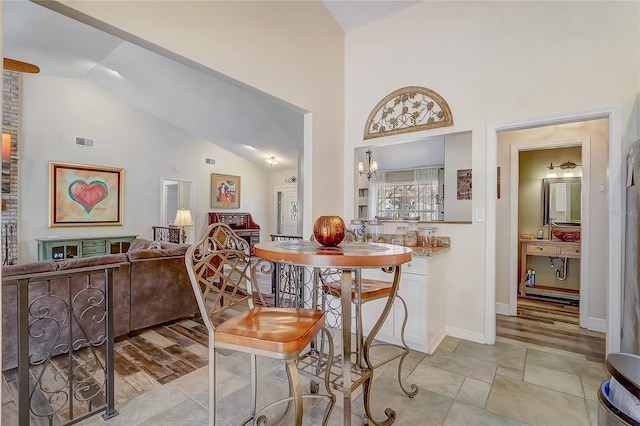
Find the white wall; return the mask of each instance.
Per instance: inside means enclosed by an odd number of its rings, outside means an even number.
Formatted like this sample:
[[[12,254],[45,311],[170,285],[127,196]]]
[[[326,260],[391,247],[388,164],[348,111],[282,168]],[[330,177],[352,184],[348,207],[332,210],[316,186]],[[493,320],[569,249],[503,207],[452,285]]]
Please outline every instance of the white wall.
[[[472,145],[472,137],[471,133],[466,132],[464,133],[451,134],[445,136],[445,184],[444,201],[445,203],[444,216],[445,221],[472,221],[472,200],[458,200],[457,195],[457,174],[458,170],[472,169],[472,157],[471,159]],[[472,170],[473,187],[477,183]],[[472,189],[472,199],[477,195]]]
[[[344,186],[343,172],[344,108],[344,33],[320,1],[287,2],[269,1],[211,1],[189,2],[187,8],[183,1],[152,1],[92,2],[69,0],[60,3],[99,21],[93,23],[101,27],[112,26],[219,72],[312,113],[307,119],[313,125],[304,133],[310,137],[305,146],[304,182],[309,182],[304,214],[309,233],[315,217],[343,210]],[[132,38],[126,34],[121,34],[122,39]]]
[[[193,213],[196,237],[200,236],[207,224],[207,212],[211,211],[210,200],[210,173],[241,175],[241,210],[250,212],[257,223],[267,223],[269,216],[267,209],[269,191],[267,173],[251,163],[216,146],[211,142],[197,138],[148,114],[115,99],[108,94],[80,80],[50,77],[39,75],[24,75],[22,95],[19,192],[20,208],[19,227],[20,263],[37,260],[37,245],[34,238],[53,237],[137,234],[145,238],[152,238],[152,225],[160,225],[161,178],[195,182],[195,209]],[[48,228],[48,196],[49,192],[48,161],[55,161],[125,168],[124,226]],[[76,136],[94,139],[94,148],[75,146]],[[205,164],[205,158],[216,158],[216,165]],[[267,230],[263,230],[261,238],[268,238]]]
[[[353,148],[363,145],[362,130],[369,113],[380,100],[398,88],[412,85],[423,86],[436,91],[449,103],[455,124],[451,127],[410,134],[411,138],[471,130],[473,135],[473,209],[485,209],[487,199],[486,140],[487,126],[612,106],[620,107],[622,137],[625,145],[637,137],[637,118],[630,113],[640,87],[639,4],[635,2],[429,2],[425,1],[347,34],[345,50],[345,116],[349,117],[345,129],[345,165],[353,164]],[[470,225],[442,225],[438,234],[452,236],[452,250],[444,255],[449,261],[440,278],[446,280],[447,331],[451,334],[484,340],[485,318],[485,295],[488,287],[496,284],[485,282],[485,223],[474,223]],[[367,140],[367,146],[400,139],[400,136]],[[345,198],[345,211],[353,211],[353,196]],[[355,187],[352,177],[347,173],[347,188]]]

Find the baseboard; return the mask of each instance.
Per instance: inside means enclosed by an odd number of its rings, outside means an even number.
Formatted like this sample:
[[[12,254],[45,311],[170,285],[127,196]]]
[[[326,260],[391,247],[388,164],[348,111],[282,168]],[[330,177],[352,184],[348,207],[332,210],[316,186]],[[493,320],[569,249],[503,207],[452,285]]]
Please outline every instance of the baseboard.
[[[446,335],[458,338],[460,339],[472,341],[478,343],[485,344],[485,335],[482,333],[471,332],[471,331],[454,327],[448,327],[448,325],[445,329]]]
[[[510,313],[509,304],[503,303],[497,303],[495,304],[496,314],[504,315],[509,316],[510,316]]]
[[[587,329],[589,330],[601,332],[607,333],[607,321],[604,319],[602,319],[590,317],[587,321]]]
[[[444,339],[447,335],[444,330],[443,328],[442,330],[433,337],[428,343],[428,347],[429,351],[426,353],[430,354],[433,354],[439,345]]]

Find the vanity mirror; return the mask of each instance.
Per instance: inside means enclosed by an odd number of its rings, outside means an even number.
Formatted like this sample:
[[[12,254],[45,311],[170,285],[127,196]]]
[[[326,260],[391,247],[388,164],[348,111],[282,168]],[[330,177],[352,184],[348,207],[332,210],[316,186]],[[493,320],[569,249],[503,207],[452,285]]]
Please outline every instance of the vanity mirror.
[[[581,221],[581,177],[568,177],[566,178],[547,178],[543,179],[543,225],[548,225],[552,222],[560,226],[575,225],[580,225]]]
[[[355,149],[354,169],[357,174],[355,193],[357,219],[372,219],[376,216],[391,220],[417,216],[422,221],[438,221],[472,223],[472,200],[459,198],[457,193],[458,171],[471,169],[471,132],[463,132],[417,139],[393,144],[360,147]],[[371,161],[376,161],[377,171],[373,173],[359,173],[359,163],[366,165],[370,163],[366,153],[370,149]]]

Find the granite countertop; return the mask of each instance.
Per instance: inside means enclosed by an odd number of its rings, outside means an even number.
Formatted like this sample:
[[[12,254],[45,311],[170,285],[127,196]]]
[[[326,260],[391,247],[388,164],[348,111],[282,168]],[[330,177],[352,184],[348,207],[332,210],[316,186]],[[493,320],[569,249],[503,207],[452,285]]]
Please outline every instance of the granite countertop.
[[[412,250],[412,254],[416,256],[431,257],[439,254],[446,251],[450,250],[450,247],[410,247]]]
[[[407,247],[411,248],[414,256],[420,256],[429,257],[437,255],[446,251],[450,250],[450,237],[440,236],[429,236],[429,246],[418,246],[404,245]],[[393,244],[393,240],[394,234],[382,234],[378,240],[378,242]]]

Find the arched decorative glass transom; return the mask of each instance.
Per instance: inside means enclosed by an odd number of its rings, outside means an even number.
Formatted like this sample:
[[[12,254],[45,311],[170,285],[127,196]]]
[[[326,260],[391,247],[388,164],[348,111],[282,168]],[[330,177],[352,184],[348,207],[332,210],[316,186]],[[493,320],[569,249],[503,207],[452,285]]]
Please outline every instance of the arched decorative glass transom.
[[[416,86],[409,86],[394,91],[381,100],[371,112],[367,121],[364,133],[364,140],[378,137],[448,126],[453,125],[453,118],[447,102],[437,93],[427,88]]]

